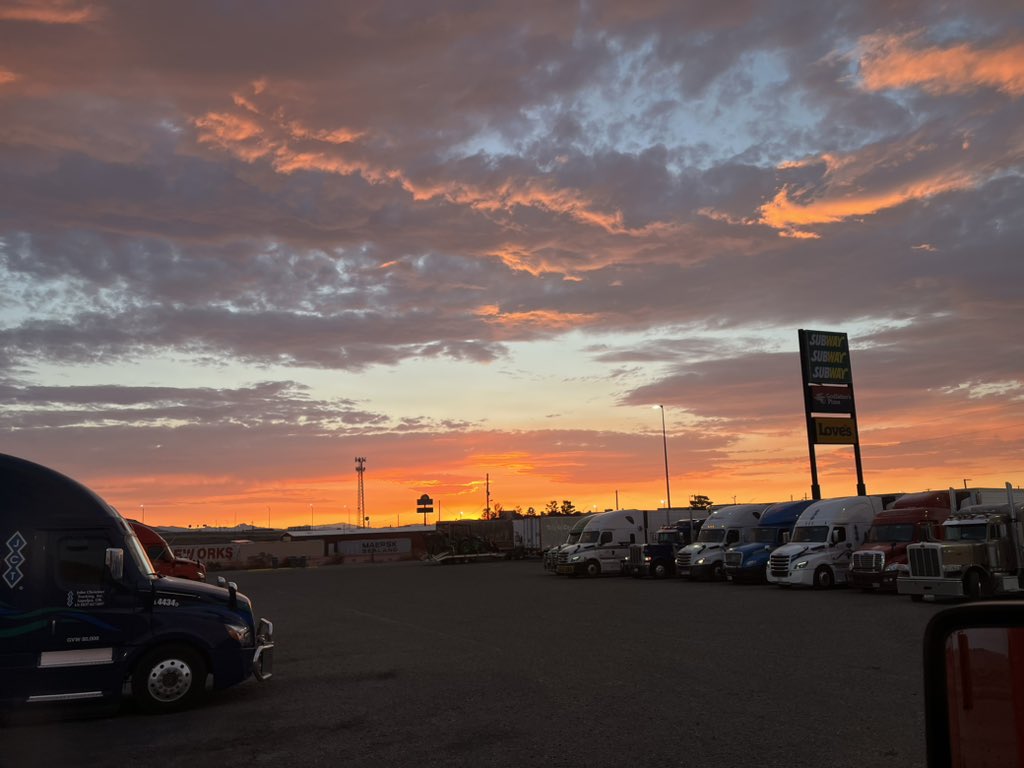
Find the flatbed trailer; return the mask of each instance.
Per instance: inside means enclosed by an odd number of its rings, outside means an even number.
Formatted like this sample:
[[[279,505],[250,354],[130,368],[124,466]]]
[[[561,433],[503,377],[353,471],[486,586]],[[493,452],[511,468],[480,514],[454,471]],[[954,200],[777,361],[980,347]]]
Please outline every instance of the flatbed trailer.
[[[429,556],[426,561],[429,564],[440,565],[456,563],[465,563],[508,559],[506,554],[501,552],[490,552],[463,554],[452,552],[445,552]]]

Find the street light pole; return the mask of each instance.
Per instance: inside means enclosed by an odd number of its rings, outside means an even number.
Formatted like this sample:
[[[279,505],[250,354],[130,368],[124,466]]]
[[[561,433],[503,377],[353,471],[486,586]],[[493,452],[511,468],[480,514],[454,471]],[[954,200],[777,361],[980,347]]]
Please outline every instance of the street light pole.
[[[663,438],[664,461],[666,490],[666,502],[668,510],[672,508],[670,494],[668,457],[667,448],[667,435],[665,417],[665,410],[663,405],[659,405],[653,406],[661,411],[662,428]]]

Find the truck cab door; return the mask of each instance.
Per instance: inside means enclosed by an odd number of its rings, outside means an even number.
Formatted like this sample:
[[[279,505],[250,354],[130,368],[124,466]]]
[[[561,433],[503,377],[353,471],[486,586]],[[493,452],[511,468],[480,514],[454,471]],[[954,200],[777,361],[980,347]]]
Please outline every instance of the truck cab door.
[[[118,693],[124,676],[122,668],[126,646],[139,639],[148,625],[148,618],[140,609],[140,600],[131,575],[118,582],[112,578],[106,567],[106,550],[123,546],[123,541],[104,529],[47,531],[49,556],[44,581],[44,594],[48,608],[46,625],[40,637],[34,696],[49,698],[85,697]]]

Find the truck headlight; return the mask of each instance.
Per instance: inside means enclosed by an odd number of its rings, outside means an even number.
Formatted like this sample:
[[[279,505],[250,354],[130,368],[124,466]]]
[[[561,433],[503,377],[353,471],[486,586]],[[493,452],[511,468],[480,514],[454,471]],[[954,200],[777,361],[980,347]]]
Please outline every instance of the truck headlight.
[[[241,646],[247,646],[252,644],[252,633],[249,627],[243,625],[225,624],[225,628],[229,636],[238,642]]]
[[[697,566],[698,565],[703,565],[705,562],[705,558],[702,558],[696,561]]]
[[[794,570],[798,570],[807,568],[809,564],[807,560],[803,560],[798,562],[793,566]]]
[[[908,571],[910,567],[906,564],[900,563],[891,563],[886,566],[884,570],[887,572],[902,571]]]
[[[573,561],[574,562],[579,560],[580,559],[580,555],[576,554],[571,557],[571,561]]]
[[[944,573],[959,573],[963,570],[963,566],[960,564],[952,564],[948,565],[943,565],[942,569]]]

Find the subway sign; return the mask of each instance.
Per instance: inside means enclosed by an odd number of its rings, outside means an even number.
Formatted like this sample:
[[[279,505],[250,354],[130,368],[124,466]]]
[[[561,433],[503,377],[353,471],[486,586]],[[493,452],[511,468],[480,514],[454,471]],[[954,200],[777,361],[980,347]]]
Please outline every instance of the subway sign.
[[[804,362],[809,382],[820,384],[852,384],[852,377],[847,333],[801,330],[802,350],[805,356]]]
[[[814,430],[814,443],[819,444],[857,444],[857,431],[853,418],[815,418],[813,420]]]

